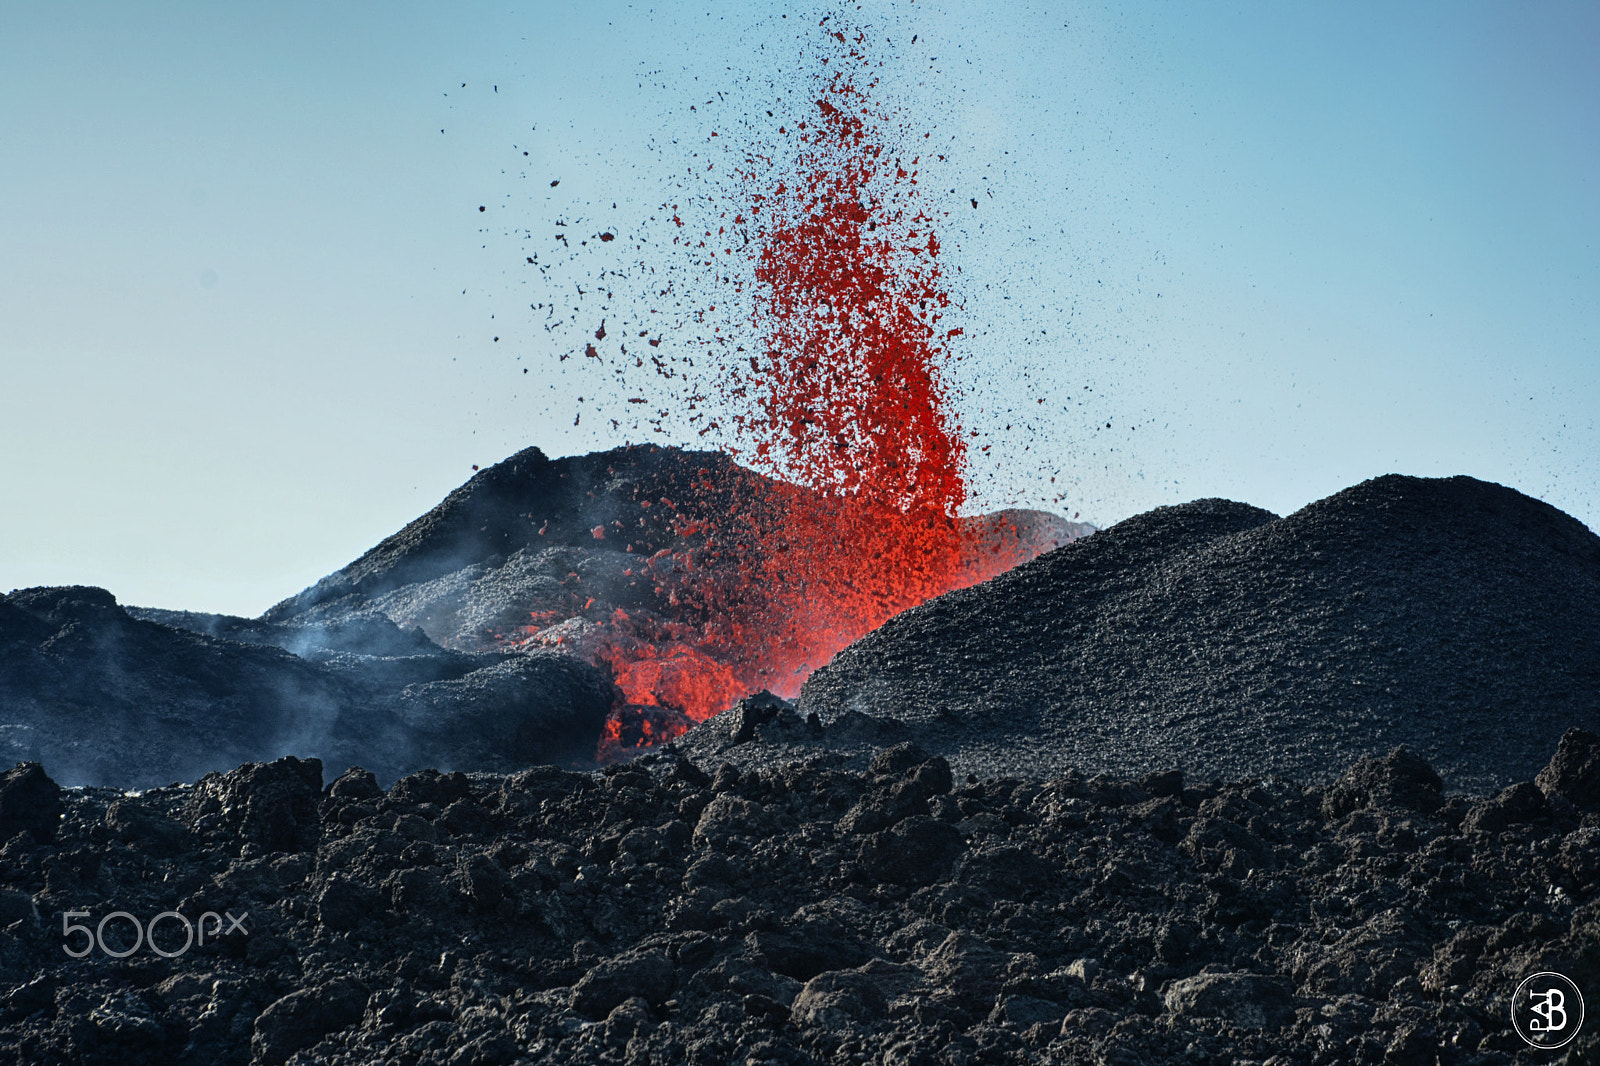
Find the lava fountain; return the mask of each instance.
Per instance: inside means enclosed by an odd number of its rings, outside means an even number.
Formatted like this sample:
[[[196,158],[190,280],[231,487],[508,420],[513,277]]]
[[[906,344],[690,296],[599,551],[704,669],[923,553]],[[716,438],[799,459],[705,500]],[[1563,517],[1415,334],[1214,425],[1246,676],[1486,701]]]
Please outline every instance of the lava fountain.
[[[962,584],[963,538],[957,512],[966,499],[965,450],[941,374],[956,329],[939,329],[951,299],[942,282],[932,218],[920,207],[919,160],[889,146],[897,131],[874,99],[877,82],[861,36],[834,31],[830,71],[811,113],[781,131],[795,143],[782,165],[753,152],[739,175],[745,196],[733,222],[751,234],[758,353],[731,368],[722,390],[739,412],[734,419],[757,467],[808,491],[788,493],[765,512],[773,521],[757,530],[771,604],[776,612],[763,656],[799,678],[901,610]]]
[[[826,33],[827,51],[805,110],[780,124],[776,143],[747,151],[731,191],[718,196],[716,228],[676,241],[747,300],[751,344],[724,360],[713,385],[737,432],[733,455],[766,477],[745,478],[715,511],[667,501],[686,540],[648,564],[666,614],[614,614],[575,651],[610,666],[629,704],[614,717],[603,751],[660,741],[762,687],[791,698],[809,673],[894,615],[942,593],[986,579],[1047,548],[958,515],[967,498],[967,453],[944,375],[959,330],[943,324],[952,303],[941,269],[935,219],[919,189],[920,147],[929,142],[879,103],[879,65],[867,54],[864,34],[837,29]]]

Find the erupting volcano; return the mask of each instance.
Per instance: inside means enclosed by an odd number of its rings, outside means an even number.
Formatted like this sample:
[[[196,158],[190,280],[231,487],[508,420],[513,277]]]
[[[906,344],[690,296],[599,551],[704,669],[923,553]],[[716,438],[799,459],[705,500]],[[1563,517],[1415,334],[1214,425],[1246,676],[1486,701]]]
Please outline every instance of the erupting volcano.
[[[723,283],[753,300],[748,328],[754,350],[738,344],[713,384],[738,435],[732,451],[771,478],[741,480],[720,511],[691,510],[668,497],[654,502],[695,545],[651,560],[639,570],[666,593],[669,620],[615,611],[580,639],[545,615],[513,637],[516,642],[558,642],[611,667],[640,727],[629,734],[627,712],[611,723],[611,743],[660,740],[664,722],[637,709],[666,708],[698,722],[762,687],[792,697],[806,676],[851,642],[898,613],[940,594],[987,578],[1033,555],[1004,547],[958,517],[967,497],[966,450],[942,372],[950,357],[948,343],[963,332],[941,322],[952,301],[941,274],[935,214],[922,204],[918,181],[920,137],[877,98],[880,81],[862,33],[833,30],[807,111],[778,126],[779,143],[746,152],[731,192],[720,195],[714,228],[674,240]]]
[[[524,255],[528,267],[568,278],[576,295],[550,295],[546,328],[584,322],[570,349],[551,348],[556,372],[598,376],[618,406],[654,404],[651,429],[666,436],[711,435],[716,451],[637,444],[553,460],[532,447],[478,473],[436,508],[340,571],[266,613],[272,624],[320,625],[373,615],[455,653],[502,655],[557,649],[611,675],[617,694],[596,756],[604,763],[673,737],[764,689],[788,699],[840,650],[907,609],[996,575],[1093,530],[1038,510],[970,516],[968,432],[957,414],[952,296],[935,227],[945,216],[919,185],[932,134],[898,117],[863,33],[832,28],[824,19],[812,62],[781,110],[751,110],[731,127],[706,130],[706,153],[673,199],[636,236],[612,226],[584,240],[572,215],[556,236],[578,276]],[[624,270],[610,257],[625,246],[642,255]]]

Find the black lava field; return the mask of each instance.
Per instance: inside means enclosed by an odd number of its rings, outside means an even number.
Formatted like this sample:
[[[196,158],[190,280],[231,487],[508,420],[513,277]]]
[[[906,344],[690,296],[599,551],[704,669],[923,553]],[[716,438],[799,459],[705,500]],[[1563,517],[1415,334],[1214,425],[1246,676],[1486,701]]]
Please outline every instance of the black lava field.
[[[103,788],[60,793],[36,766],[14,771],[0,788],[3,827],[0,1054],[17,1063],[978,1063],[1455,1063],[1547,1061],[1511,1032],[1503,1006],[1521,975],[1553,968],[1592,988],[1600,960],[1600,737],[1570,733],[1545,772],[1485,800],[1447,799],[1428,764],[1403,750],[1355,764],[1325,789],[1277,778],[1203,785],[1172,771],[1140,777],[954,780],[947,761],[907,743],[884,749],[860,772],[827,757],[743,773],[657,752],[594,777],[541,767],[507,775],[419,772],[384,789],[359,769],[323,785],[320,765],[287,759],[133,797]],[[248,925],[168,960],[145,948],[118,960],[61,933],[59,912],[92,929],[115,909],[147,920],[166,910],[236,916]],[[128,918],[105,928],[108,952],[133,947]],[[181,925],[169,918],[156,941],[169,953],[184,947]]]
[[[748,545],[710,545],[699,523],[670,522],[653,500],[710,513],[760,477],[709,454],[639,448],[551,461],[532,449],[488,470],[349,566],[255,619],[121,606],[102,588],[40,588],[0,596],[0,753],[17,766],[0,777],[0,1061],[36,1064],[591,1063],[1199,1064],[1600,1062],[1600,1025],[1555,1054],[1528,1047],[1510,1026],[1509,999],[1522,977],[1553,969],[1600,995],[1600,539],[1573,518],[1511,489],[1467,478],[1378,477],[1282,517],[1215,499],[1160,509],[1097,532],[1033,511],[973,520],[978,544],[1033,561],[895,616],[811,675],[792,702],[761,692],[699,725],[675,707],[630,704],[597,643],[620,632],[681,642],[696,616],[640,559],[735,565]]]

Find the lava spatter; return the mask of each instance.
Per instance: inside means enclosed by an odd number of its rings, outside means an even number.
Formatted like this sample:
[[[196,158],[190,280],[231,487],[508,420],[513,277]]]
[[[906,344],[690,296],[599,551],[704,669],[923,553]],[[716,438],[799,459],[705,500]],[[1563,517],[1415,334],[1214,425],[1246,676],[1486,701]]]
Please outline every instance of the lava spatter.
[[[823,20],[811,67],[784,114],[745,123],[746,142],[738,148],[726,129],[708,131],[717,162],[696,168],[677,201],[661,205],[682,258],[668,269],[660,298],[700,294],[697,307],[682,307],[698,334],[701,359],[650,356],[661,379],[678,379],[683,411],[731,455],[766,477],[743,479],[711,509],[683,500],[667,505],[684,536],[674,549],[642,568],[657,592],[654,610],[600,618],[570,650],[611,668],[629,705],[616,717],[602,751],[657,742],[763,688],[791,697],[811,671],[894,615],[941,593],[985,579],[1033,555],[999,529],[959,517],[968,498],[967,451],[945,372],[959,329],[945,320],[954,305],[943,272],[937,226],[945,214],[925,201],[919,181],[928,132],[899,115],[886,95],[865,33]],[[636,355],[616,360],[618,380],[646,363]],[[583,342],[586,356],[601,358],[594,342]],[[603,321],[593,337],[602,342],[611,330]]]
[[[921,206],[913,132],[875,98],[879,83],[862,35],[834,30],[806,112],[783,122],[784,152],[750,150],[721,206],[721,223],[690,245],[697,261],[748,300],[754,353],[726,362],[716,388],[735,428],[734,452],[771,476],[725,513],[684,516],[709,532],[705,555],[734,554],[719,565],[696,565],[684,555],[674,602],[697,620],[670,633],[642,634],[633,620],[614,627],[593,653],[611,666],[632,705],[673,707],[695,721],[711,716],[758,687],[792,696],[806,676],[843,647],[906,608],[988,575],[1001,558],[972,550],[957,514],[966,499],[965,449],[941,374],[955,330],[940,321],[952,304],[942,279],[934,217]],[[718,267],[717,256],[744,257],[748,271]],[[627,743],[619,724],[611,741]]]
[[[862,33],[833,30],[825,76],[810,110],[796,121],[784,162],[753,153],[739,173],[743,204],[733,221],[751,234],[755,331],[761,351],[731,369],[724,394],[745,404],[734,419],[756,465],[809,490],[783,500],[781,523],[762,531],[764,574],[783,615],[771,653],[801,678],[846,644],[905,609],[962,583],[963,538],[956,516],[966,499],[965,450],[941,374],[955,330],[940,327],[951,300],[942,280],[934,218],[921,206],[916,154],[894,142],[915,139],[875,97],[879,82]]]

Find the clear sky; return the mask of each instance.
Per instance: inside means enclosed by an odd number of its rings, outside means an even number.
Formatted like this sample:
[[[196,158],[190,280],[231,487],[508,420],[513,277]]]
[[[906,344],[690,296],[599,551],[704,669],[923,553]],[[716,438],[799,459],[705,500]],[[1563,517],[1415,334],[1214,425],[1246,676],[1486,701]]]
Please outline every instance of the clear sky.
[[[826,7],[701,4],[21,3],[0,2],[0,587],[101,583],[127,603],[254,614],[345,563],[434,504],[473,471],[533,443],[555,456],[621,443],[599,416],[571,425],[585,381],[554,359],[575,337],[545,331],[530,305],[561,295],[519,267],[559,221],[582,217],[629,234],[681,185],[687,154],[771,85],[797,84],[799,46]],[[840,9],[876,35],[896,108],[931,129],[949,156],[936,184],[952,191],[944,258],[962,305],[961,418],[993,447],[973,468],[977,505],[1047,504],[1104,525],[1159,504],[1224,495],[1284,513],[1371,475],[1465,473],[1515,486],[1600,527],[1600,6],[1584,3],[973,4],[919,0]],[[687,107],[721,92],[720,111]]]

